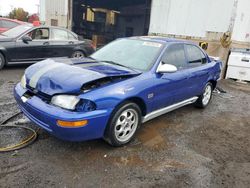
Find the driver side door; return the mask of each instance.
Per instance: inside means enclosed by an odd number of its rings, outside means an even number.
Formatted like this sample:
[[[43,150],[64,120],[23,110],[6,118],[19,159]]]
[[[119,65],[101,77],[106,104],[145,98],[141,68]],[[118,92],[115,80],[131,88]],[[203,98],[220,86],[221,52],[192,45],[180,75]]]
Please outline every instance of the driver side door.
[[[173,65],[177,67],[177,71],[172,73],[156,73],[156,81],[154,82],[158,83],[155,89],[154,96],[155,94],[154,101],[154,110],[160,109],[184,100],[190,98],[187,94],[188,86],[188,79],[187,62],[185,54],[184,45],[182,44],[172,44],[167,47],[161,61],[161,62]]]
[[[21,38],[16,41],[15,61],[24,61],[22,62],[29,61],[37,61],[42,60],[48,57],[49,51],[49,42],[50,44],[49,37],[49,28],[36,28],[25,35],[27,35],[32,38],[32,41],[24,42]]]

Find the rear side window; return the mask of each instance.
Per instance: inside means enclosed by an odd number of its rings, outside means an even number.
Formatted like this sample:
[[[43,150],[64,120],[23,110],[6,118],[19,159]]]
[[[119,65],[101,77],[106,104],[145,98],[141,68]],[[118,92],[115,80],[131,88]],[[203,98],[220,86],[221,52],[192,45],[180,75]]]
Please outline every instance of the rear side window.
[[[55,40],[76,40],[76,39],[73,34],[72,34],[69,32],[65,30],[59,29],[52,29],[52,39]]]
[[[68,39],[71,40],[78,40],[76,38],[72,33],[68,32]]]
[[[196,46],[192,45],[185,45],[187,53],[188,60],[189,64],[195,65],[199,65],[207,63],[207,59],[203,52]]]
[[[0,23],[1,27],[10,29],[11,28],[18,26],[20,24],[18,24],[14,22],[3,20],[1,20]]]
[[[171,45],[167,48],[165,53],[164,54],[162,59],[163,63],[171,64],[176,66],[178,69],[182,69],[182,68],[186,67],[186,60],[185,56],[184,45],[182,44],[174,44],[172,45]]]

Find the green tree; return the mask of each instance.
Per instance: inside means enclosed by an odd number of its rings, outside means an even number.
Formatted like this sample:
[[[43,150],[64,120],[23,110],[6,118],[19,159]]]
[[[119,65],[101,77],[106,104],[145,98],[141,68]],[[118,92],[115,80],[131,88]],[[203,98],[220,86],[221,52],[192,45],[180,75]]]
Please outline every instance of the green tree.
[[[22,8],[15,8],[10,12],[8,17],[12,19],[16,19],[18,20],[27,22],[28,21],[28,17],[29,13],[23,10],[25,9]]]

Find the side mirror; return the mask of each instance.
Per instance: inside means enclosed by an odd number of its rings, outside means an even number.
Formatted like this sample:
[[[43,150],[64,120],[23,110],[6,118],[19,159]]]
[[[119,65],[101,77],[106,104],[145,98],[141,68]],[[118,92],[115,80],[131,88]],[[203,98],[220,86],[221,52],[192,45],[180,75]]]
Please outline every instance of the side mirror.
[[[26,35],[27,36],[23,36],[22,39],[22,41],[25,43],[29,43],[27,42],[32,41],[32,38],[31,37]]]
[[[173,73],[177,71],[177,67],[173,65],[169,64],[168,64],[161,62],[158,67],[156,72],[159,73]]]

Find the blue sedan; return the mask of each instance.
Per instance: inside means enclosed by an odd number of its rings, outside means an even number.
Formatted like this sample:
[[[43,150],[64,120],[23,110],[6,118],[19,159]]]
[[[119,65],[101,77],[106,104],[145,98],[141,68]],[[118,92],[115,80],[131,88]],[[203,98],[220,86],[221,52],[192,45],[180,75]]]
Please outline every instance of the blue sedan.
[[[190,42],[160,37],[133,37],[120,39],[114,41],[99,50],[89,57],[81,59],[48,59],[35,64],[26,69],[25,73],[20,82],[16,86],[14,90],[14,96],[20,108],[29,119],[39,126],[58,138],[70,141],[81,141],[93,139],[102,138],[110,144],[114,146],[121,146],[131,141],[134,137],[141,124],[163,114],[189,104],[193,103],[200,108],[205,108],[209,103],[212,97],[212,92],[216,85],[221,73],[221,62],[210,58],[203,50],[196,45]]]

